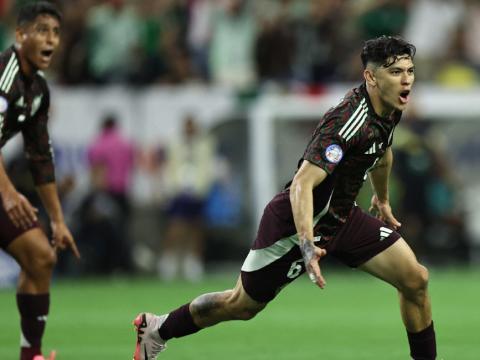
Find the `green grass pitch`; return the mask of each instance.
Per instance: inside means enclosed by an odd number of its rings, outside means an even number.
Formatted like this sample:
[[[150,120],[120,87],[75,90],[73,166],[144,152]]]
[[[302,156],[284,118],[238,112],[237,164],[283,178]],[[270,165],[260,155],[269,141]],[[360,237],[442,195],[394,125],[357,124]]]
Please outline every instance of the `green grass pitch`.
[[[160,358],[182,360],[196,359],[263,360],[320,359],[331,360],[356,359],[408,359],[407,342],[398,312],[396,292],[387,285],[358,271],[339,272],[328,268],[323,270],[328,283],[325,290],[320,290],[303,277],[289,286],[261,313],[252,321],[224,323],[186,338],[170,340],[168,349]],[[52,293],[52,309],[44,342],[45,352],[56,348],[58,360],[132,359],[135,337],[131,321],[138,311],[146,310],[161,313],[183,304],[200,293],[226,289],[232,286],[236,279],[235,273],[209,278],[198,284],[179,282],[166,284],[152,278],[126,279],[66,280],[55,282]],[[432,270],[430,287],[440,360],[480,360],[480,312],[478,308],[480,300],[480,270]],[[2,327],[0,334],[0,360],[18,359],[19,328],[13,289],[0,291],[0,316]]]

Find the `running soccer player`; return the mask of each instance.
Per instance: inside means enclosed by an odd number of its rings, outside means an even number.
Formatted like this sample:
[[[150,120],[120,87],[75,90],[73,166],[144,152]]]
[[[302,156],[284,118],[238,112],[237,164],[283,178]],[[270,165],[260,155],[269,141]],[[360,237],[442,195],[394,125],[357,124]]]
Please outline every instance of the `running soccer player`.
[[[0,149],[11,138],[19,132],[23,135],[25,152],[37,191],[50,218],[52,233],[52,246],[39,226],[37,219],[37,211],[26,198],[15,189],[6,172],[0,154],[0,246],[18,261],[21,268],[17,291],[17,303],[21,321],[21,345],[20,360],[44,359],[41,352],[41,343],[49,310],[49,290],[53,268],[56,261],[56,249],[70,248],[76,257],[80,256],[73,238],[65,223],[55,183],[54,168],[47,124],[50,98],[47,84],[41,72],[49,66],[54,52],[59,44],[61,15],[55,6],[50,3],[40,1],[30,3],[21,8],[17,19],[16,40],[14,45],[0,54]],[[55,355],[53,351],[48,359],[53,359]]]
[[[401,225],[393,215],[389,202],[388,180],[392,164],[392,139],[395,127],[408,103],[414,79],[414,64],[415,47],[400,38],[383,36],[366,42],[361,53],[364,70],[364,83],[348,92],[340,103],[325,114],[318,124],[299,164],[292,182],[267,205],[260,223],[257,237],[242,266],[240,276],[234,289],[202,295],[168,314],[158,316],[150,313],[141,313],[133,320],[137,331],[137,342],[133,360],[156,359],[158,353],[165,349],[168,340],[185,336],[223,321],[251,319],[287,285],[306,271],[313,282],[322,289],[327,285],[319,266],[320,259],[328,253],[351,267],[360,269],[392,285],[399,293],[401,317],[406,328],[412,359],[430,360],[436,358],[436,343],[427,288],[428,278],[427,268],[419,264],[412,250],[396,231]],[[370,177],[374,193],[371,202],[371,210],[376,212],[377,217],[367,214],[356,205],[355,199],[366,178]],[[384,354],[379,358],[388,358],[388,354]]]

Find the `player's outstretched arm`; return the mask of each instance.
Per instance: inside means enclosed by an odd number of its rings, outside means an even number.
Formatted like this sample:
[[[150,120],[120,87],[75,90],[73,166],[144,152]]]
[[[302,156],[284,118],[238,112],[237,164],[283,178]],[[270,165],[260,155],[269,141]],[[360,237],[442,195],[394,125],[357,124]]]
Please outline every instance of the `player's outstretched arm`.
[[[326,254],[326,250],[320,248],[314,245],[313,240],[313,189],[323,181],[327,177],[327,173],[319,167],[305,160],[304,161],[295,176],[290,187],[290,200],[296,228],[300,242],[300,247],[305,264],[307,273],[312,281],[317,284],[320,288],[324,288],[326,283],[321,273],[319,263],[320,258]]]
[[[375,213],[378,218],[391,226],[395,229],[397,229],[402,225],[394,216],[389,201],[389,176],[391,171],[393,160],[393,154],[390,146],[388,147],[384,155],[377,163],[373,169],[369,173],[369,175],[374,194],[371,201],[370,211]]]
[[[74,239],[71,233],[65,223],[61,206],[55,182],[51,182],[49,183],[43,184],[36,187],[38,193],[50,218],[53,238],[54,248],[63,250],[68,247],[78,259],[80,258],[80,254],[78,250]]]

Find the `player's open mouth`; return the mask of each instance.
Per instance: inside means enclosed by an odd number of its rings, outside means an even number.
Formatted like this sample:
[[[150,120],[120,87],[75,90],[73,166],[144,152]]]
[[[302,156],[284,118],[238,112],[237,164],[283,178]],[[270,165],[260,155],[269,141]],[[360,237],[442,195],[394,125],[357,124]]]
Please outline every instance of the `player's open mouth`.
[[[400,93],[400,102],[403,104],[407,104],[409,100],[409,98],[410,90],[405,90]]]
[[[41,56],[44,61],[49,61],[51,58],[53,54],[53,50],[45,50],[41,51]]]

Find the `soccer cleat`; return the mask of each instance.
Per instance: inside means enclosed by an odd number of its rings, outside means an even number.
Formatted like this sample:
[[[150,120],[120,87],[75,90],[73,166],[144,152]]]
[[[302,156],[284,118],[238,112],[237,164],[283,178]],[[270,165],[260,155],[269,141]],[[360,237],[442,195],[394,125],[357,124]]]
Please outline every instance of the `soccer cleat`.
[[[133,360],[156,360],[159,353],[165,349],[166,347],[165,341],[160,337],[158,330],[168,316],[168,314],[159,316],[149,313],[140,313],[133,322],[133,324],[137,333],[137,341],[135,350]]]
[[[46,358],[42,355],[38,355],[34,356],[33,360],[55,360],[56,356],[56,352],[55,351],[51,351],[50,355]]]

